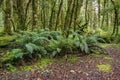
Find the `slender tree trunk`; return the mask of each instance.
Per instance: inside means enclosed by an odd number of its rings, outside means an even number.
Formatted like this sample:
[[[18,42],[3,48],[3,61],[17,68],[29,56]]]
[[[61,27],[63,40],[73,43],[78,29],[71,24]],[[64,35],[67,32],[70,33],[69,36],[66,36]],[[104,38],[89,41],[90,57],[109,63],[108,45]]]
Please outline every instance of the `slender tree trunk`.
[[[53,18],[55,11],[54,10],[56,3],[57,0],[55,0],[54,2],[53,0],[53,5],[51,9],[51,14],[49,22],[49,29],[51,30],[53,26]]]
[[[4,20],[4,32],[8,34],[11,34],[12,33],[11,26],[11,0],[5,0],[5,8],[4,13],[5,11]]]
[[[103,28],[105,19],[105,14],[104,12],[101,23],[101,28]],[[106,7],[106,0],[104,0],[103,9],[107,8]]]
[[[76,0],[76,5],[74,15],[74,31],[76,31],[77,20],[79,8],[79,0]]]
[[[69,34],[69,31],[71,27],[73,19],[75,7],[75,0],[71,3],[73,3],[72,8],[70,15],[70,21],[68,25],[67,36],[68,38]]]
[[[44,30],[46,27],[46,16],[45,5],[46,1],[44,0],[42,2],[42,3],[41,16],[41,20]]]
[[[100,13],[101,7],[101,5],[100,0],[98,0],[98,27],[100,27],[101,15],[101,11]]]
[[[56,32],[59,22],[59,18],[62,8],[63,4],[63,0],[61,0],[59,7],[59,9],[57,15],[56,21],[55,30]]]
[[[114,9],[114,26],[112,35],[116,34],[114,35],[117,36],[118,32],[118,28],[119,30],[118,25],[118,17],[119,13],[118,15],[118,10],[114,1],[112,0],[111,1],[112,5],[113,3]]]
[[[17,21],[18,19],[17,25],[17,29],[20,30],[27,30],[27,27],[25,25],[26,21],[25,23],[25,15],[23,5],[23,0],[17,0],[17,17],[18,15]]]
[[[68,2],[68,6],[65,18],[64,27],[64,31],[67,31],[68,29],[68,24],[70,21],[69,17],[70,19],[70,13],[72,5],[72,0],[69,0]]]
[[[37,11],[38,5],[37,7],[38,3],[38,0],[32,0],[32,21],[33,19],[32,24],[32,30],[37,28],[37,24],[38,18],[37,20],[38,17],[38,13],[37,15],[38,12]]]

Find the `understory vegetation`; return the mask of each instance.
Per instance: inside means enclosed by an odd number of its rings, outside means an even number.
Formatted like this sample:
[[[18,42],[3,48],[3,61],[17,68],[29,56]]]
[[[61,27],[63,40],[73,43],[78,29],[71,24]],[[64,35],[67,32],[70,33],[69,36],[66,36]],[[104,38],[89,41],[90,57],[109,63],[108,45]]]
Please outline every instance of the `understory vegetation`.
[[[13,44],[6,45],[10,47],[10,49],[6,54],[5,53],[1,59],[1,63],[3,64],[10,63],[15,65],[16,63],[19,64],[24,64],[26,60],[27,61],[31,61],[33,59],[37,59],[35,60],[45,57],[53,58],[56,57],[64,56],[68,54],[73,54],[77,53],[81,55],[84,55],[94,53],[106,54],[105,50],[99,46],[98,42],[101,41],[105,42],[101,37],[100,39],[99,34],[94,34],[88,33],[79,35],[78,32],[70,31],[70,35],[68,37],[64,36],[62,32],[60,31],[51,31],[48,29],[41,29],[43,30],[27,31],[22,31],[16,34],[14,34],[16,39],[15,41],[11,42]]]

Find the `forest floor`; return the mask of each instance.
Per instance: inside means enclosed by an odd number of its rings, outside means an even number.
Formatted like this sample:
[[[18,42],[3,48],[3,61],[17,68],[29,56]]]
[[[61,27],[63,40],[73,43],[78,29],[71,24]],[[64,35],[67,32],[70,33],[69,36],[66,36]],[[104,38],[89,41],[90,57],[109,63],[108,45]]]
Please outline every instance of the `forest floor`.
[[[53,62],[53,63],[48,65],[45,69],[35,69],[28,71],[21,71],[17,73],[13,74],[9,72],[5,72],[0,74],[0,80],[120,80],[120,49],[116,47],[110,46],[106,48],[108,55],[102,55],[94,54],[83,56],[77,56],[77,59],[74,60],[74,59],[70,61],[70,60],[65,59],[62,61]]]

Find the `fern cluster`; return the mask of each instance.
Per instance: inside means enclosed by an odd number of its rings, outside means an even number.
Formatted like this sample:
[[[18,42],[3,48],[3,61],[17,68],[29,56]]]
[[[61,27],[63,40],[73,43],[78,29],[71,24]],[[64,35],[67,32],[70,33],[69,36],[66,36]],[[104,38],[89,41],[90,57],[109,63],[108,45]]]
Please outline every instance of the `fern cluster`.
[[[3,56],[2,61],[5,62],[10,61],[12,62],[16,60],[21,60],[29,58],[37,58],[46,57],[46,56],[48,57],[63,56],[69,53],[74,53],[74,51],[82,51],[82,53],[87,54],[93,53],[94,52],[98,52],[98,48],[100,52],[101,50],[101,49],[98,45],[98,41],[101,40],[103,40],[98,37],[98,35],[94,34],[80,34],[77,32],[71,31],[70,35],[67,37],[62,34],[62,32],[58,31],[50,31],[47,29],[43,30],[31,31],[24,31],[23,33],[23,31],[18,34],[15,35],[17,35],[17,39],[16,42],[18,46],[14,49],[13,49],[7,54]]]

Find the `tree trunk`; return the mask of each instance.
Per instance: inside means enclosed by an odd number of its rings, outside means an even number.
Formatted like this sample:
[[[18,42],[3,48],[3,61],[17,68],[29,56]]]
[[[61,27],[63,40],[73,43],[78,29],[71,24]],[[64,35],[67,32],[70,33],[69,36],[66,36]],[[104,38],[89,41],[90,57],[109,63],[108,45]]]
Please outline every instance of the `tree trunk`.
[[[4,13],[5,11],[4,20],[4,32],[8,34],[11,34],[12,33],[11,26],[11,0],[5,0],[5,8]]]

